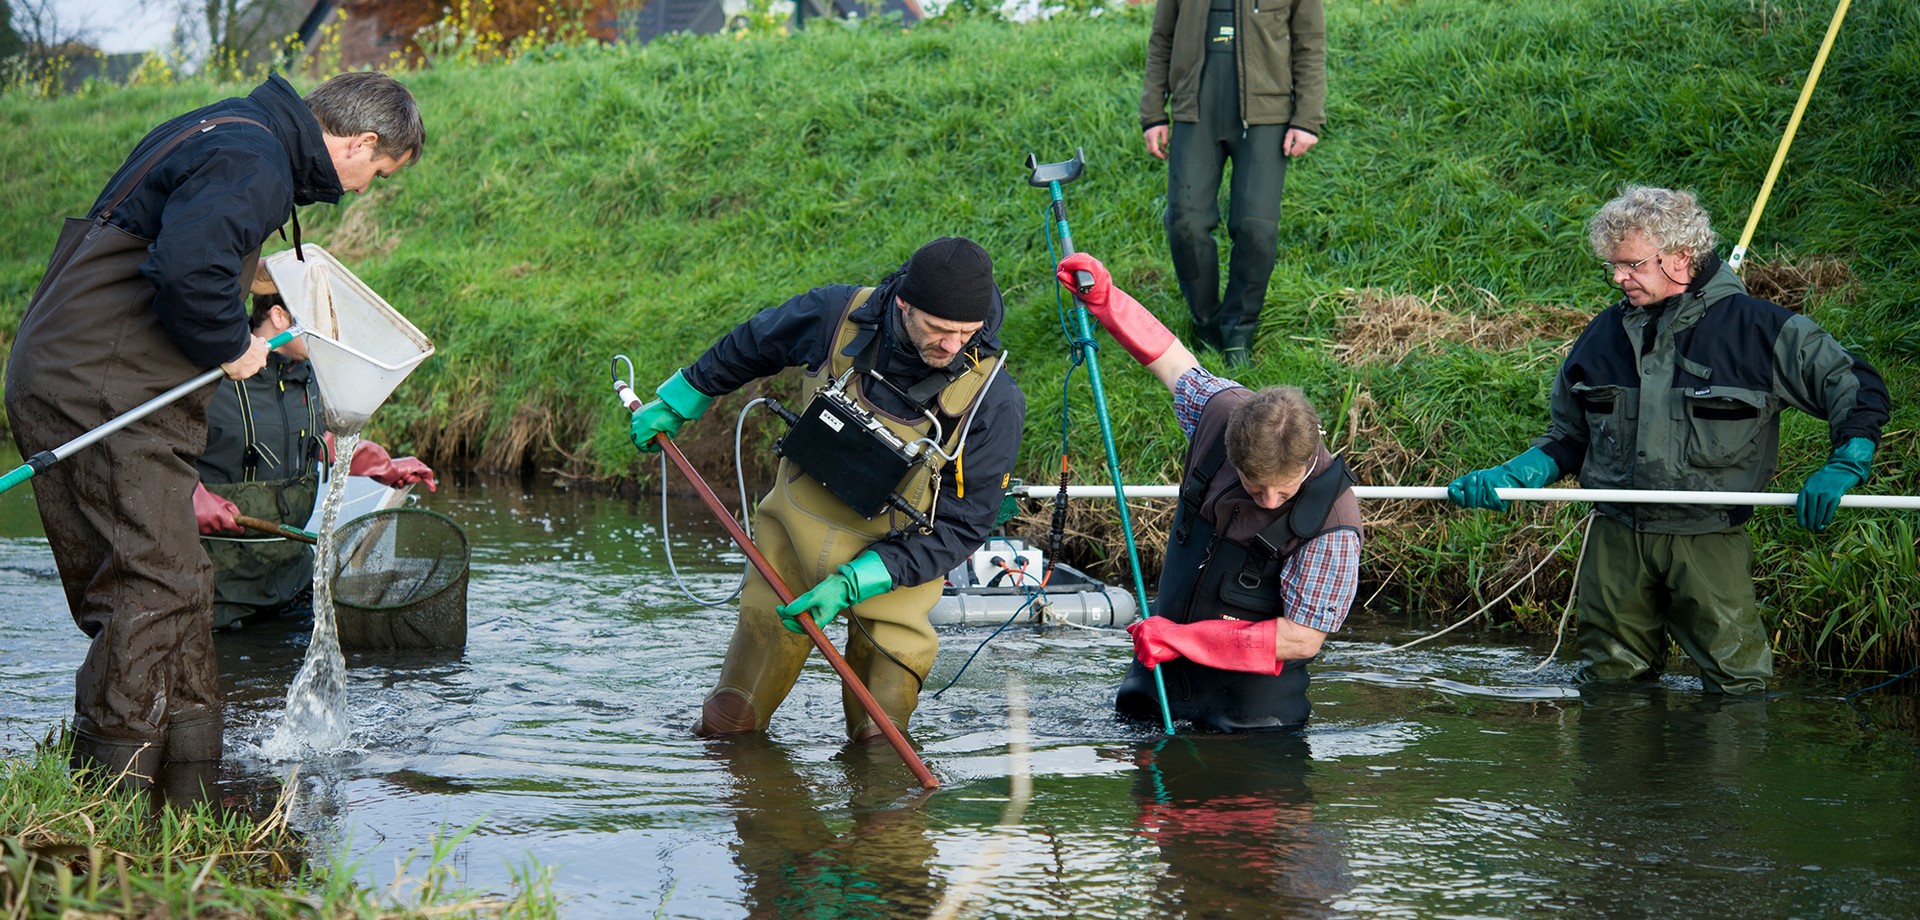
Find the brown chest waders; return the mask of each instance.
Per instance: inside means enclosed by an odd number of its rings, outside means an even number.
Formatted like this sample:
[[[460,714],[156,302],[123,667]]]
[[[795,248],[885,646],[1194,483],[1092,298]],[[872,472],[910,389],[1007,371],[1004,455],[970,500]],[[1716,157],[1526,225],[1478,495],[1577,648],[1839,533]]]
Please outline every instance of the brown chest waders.
[[[151,780],[163,762],[216,760],[220,757],[222,697],[211,635],[212,568],[200,544],[190,498],[199,476],[193,462],[205,448],[209,388],[187,395],[36,475],[33,491],[74,620],[92,642],[75,678],[74,762]],[[92,219],[67,219],[41,283],[24,315],[8,362],[5,401],[16,443],[24,457],[57,447],[204,371],[180,353],[151,307],[157,291],[139,268],[151,243],[106,221],[125,193]],[[123,186],[129,192],[174,145],[211,124],[195,125],[158,150]],[[258,251],[243,261],[242,277],[251,273]],[[237,117],[216,121],[258,123]]]
[[[787,585],[799,594],[809,589],[907,520],[891,510],[866,519],[787,459],[781,459],[774,486],[755,513],[754,542]],[[766,729],[774,712],[791,690],[812,647],[806,636],[786,631],[775,608],[780,604],[769,584],[757,573],[750,573],[742,590],[738,617],[720,677],[705,704],[698,734],[717,735]],[[941,579],[899,588],[848,608],[847,662],[897,728],[904,729],[917,704],[919,690],[937,655],[938,638],[927,617],[943,590]],[[942,413],[962,418],[983,392],[998,359],[987,358],[942,391],[939,398]],[[932,425],[925,419],[903,420],[876,409],[857,385],[848,389],[858,404],[906,441],[926,437]],[[872,292],[864,288],[848,302],[830,363],[822,372],[839,378],[851,367],[851,359],[841,354],[858,330],[847,318]],[[932,472],[924,465],[912,470],[896,491],[922,514],[933,508]],[[859,742],[880,734],[849,690],[842,693],[848,737]],[[956,426],[941,449],[952,452],[964,426]]]

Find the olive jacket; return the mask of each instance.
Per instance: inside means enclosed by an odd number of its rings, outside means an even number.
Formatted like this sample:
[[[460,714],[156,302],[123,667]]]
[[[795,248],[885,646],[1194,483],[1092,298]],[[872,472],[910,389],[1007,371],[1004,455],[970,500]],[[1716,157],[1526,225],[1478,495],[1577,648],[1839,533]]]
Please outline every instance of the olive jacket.
[[[1325,123],[1325,18],[1322,0],[1235,0],[1235,45],[1242,122],[1249,125],[1286,125],[1319,134]],[[1139,112],[1143,130],[1176,121],[1198,122],[1200,83],[1206,52],[1209,0],[1158,0],[1147,51],[1144,83]]]

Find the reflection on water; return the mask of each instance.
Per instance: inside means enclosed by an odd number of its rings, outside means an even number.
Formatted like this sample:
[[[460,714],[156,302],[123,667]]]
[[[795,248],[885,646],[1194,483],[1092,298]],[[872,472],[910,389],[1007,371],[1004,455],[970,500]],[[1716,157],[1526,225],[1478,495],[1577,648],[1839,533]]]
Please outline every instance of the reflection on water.
[[[1402,624],[1360,620],[1322,655],[1315,677],[1316,720],[1304,735],[1163,738],[1115,720],[1108,707],[1130,645],[1118,631],[1012,630],[993,640],[948,693],[923,699],[912,737],[946,787],[925,796],[891,751],[843,747],[839,689],[816,658],[766,738],[702,744],[687,733],[723,656],[732,612],[693,607],[666,578],[653,504],[473,478],[421,498],[463,525],[474,547],[465,654],[351,653],[347,659],[350,736],[345,751],[301,764],[296,819],[324,850],[347,853],[375,883],[438,832],[475,826],[455,858],[469,884],[499,891],[531,858],[552,870],[571,917],[889,917],[925,915],[968,869],[1002,846],[992,883],[968,889],[963,915],[992,917],[1690,915],[1911,916],[1920,891],[1920,794],[1910,688],[1893,687],[1849,707],[1832,686],[1798,684],[1764,701],[1716,703],[1685,678],[1635,692],[1574,693],[1564,660],[1534,672],[1541,649],[1465,641],[1389,655],[1362,654],[1418,634]],[[70,620],[28,497],[17,490],[0,498],[0,752],[21,752],[71,711],[72,674],[85,646]],[[228,777],[267,788],[288,769],[259,755],[308,641],[306,625],[281,623],[221,635],[218,645],[230,707]],[[722,593],[737,579],[739,558],[693,503],[673,509],[676,560],[702,593]],[[1019,829],[996,828],[1009,796],[1007,686],[1018,676],[1029,698],[1033,797]],[[948,631],[929,684],[944,686],[989,629]]]
[[[1271,916],[1302,917],[1326,915],[1351,886],[1337,824],[1317,820],[1311,785],[1311,747],[1304,735],[1287,733],[1243,736],[1176,736],[1138,747],[1134,788],[1141,836],[1154,843],[1165,871],[1158,874],[1152,905],[1159,916]]]

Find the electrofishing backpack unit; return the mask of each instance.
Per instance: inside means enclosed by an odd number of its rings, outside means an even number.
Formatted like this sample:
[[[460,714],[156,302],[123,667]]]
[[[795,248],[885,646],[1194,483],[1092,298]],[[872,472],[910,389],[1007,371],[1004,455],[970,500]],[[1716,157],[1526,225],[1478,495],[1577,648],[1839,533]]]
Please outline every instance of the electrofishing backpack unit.
[[[930,455],[937,455],[937,448],[931,440],[906,441],[857,402],[845,391],[851,370],[818,389],[804,410],[796,415],[772,400],[768,405],[792,427],[775,445],[775,453],[789,460],[864,518],[872,518],[890,505],[914,519],[917,525],[930,529],[932,522],[898,493],[897,488],[919,465],[930,462]]]
[[[930,534],[937,509],[940,471],[963,454],[968,421],[1004,364],[1005,352],[983,359],[972,355],[910,384],[897,384],[877,368],[887,340],[883,325],[851,320],[875,289],[862,287],[848,299],[830,354],[835,356],[823,372],[834,375],[816,390],[806,408],[796,415],[771,398],[766,404],[792,427],[775,445],[775,452],[868,520],[890,508],[906,516],[918,531]],[[892,392],[922,415],[928,427],[921,432],[903,431],[879,417],[854,395],[857,375]],[[922,465],[926,465],[932,503],[924,513],[902,494]],[[949,445],[943,418],[958,422],[958,437]]]

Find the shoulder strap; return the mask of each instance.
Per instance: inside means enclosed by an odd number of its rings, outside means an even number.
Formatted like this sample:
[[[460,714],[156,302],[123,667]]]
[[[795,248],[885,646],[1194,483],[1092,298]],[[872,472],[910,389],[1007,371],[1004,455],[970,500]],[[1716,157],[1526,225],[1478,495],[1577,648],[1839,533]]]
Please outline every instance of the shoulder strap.
[[[1202,455],[1201,461],[1189,468],[1181,484],[1175,520],[1176,526],[1175,539],[1184,542],[1204,503],[1209,485],[1226,459],[1225,438],[1216,438]]]
[[[1250,545],[1274,557],[1289,540],[1301,540],[1319,533],[1334,504],[1356,480],[1350,469],[1340,457],[1334,456],[1327,468],[1307,480],[1292,501],[1293,509],[1256,535]]]
[[[104,221],[131,193],[158,162],[192,136],[211,130],[221,124],[238,123],[251,124],[270,131],[266,126],[255,120],[239,116],[221,116],[196,123],[172,138],[146,158],[137,169],[122,185],[121,190],[97,217]]]
[[[873,333],[875,328],[851,321],[852,314],[858,310],[868,301],[875,289],[871,287],[861,287],[854,291],[840,314],[839,322],[828,360],[822,365],[829,377],[837,378],[860,361],[867,348],[860,348],[858,354],[850,355],[846,353],[858,344],[870,347],[872,341],[879,337]],[[861,336],[867,336],[868,342],[860,342]]]

